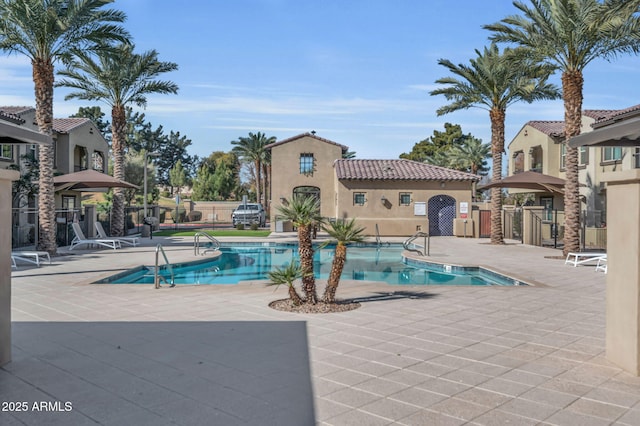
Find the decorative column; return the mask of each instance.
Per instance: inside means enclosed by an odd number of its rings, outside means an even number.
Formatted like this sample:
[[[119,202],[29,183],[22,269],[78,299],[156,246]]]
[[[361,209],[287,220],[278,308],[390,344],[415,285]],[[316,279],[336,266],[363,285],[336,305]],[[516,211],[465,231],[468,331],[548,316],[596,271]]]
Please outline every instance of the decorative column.
[[[618,172],[603,173],[603,180],[607,182],[607,247],[608,269],[606,281],[606,355],[609,360],[636,376],[640,374],[640,170],[635,169]]]
[[[12,198],[11,186],[13,181],[19,178],[19,171],[0,170],[0,220],[9,225],[0,227],[0,366],[1,366],[11,361],[11,258],[12,218],[11,214]]]

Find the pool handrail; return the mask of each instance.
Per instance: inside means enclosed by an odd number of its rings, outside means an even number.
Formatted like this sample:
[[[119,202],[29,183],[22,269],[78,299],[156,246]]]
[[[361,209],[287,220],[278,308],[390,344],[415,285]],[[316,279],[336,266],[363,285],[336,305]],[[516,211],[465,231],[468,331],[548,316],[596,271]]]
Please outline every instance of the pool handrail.
[[[161,244],[157,244],[155,252],[155,258],[154,281],[154,288],[156,289],[160,288],[160,280],[164,281],[165,283],[170,284],[170,287],[175,287],[175,280],[173,268],[167,257],[165,252]],[[159,255],[161,252],[165,262],[170,273],[171,279],[170,283],[167,282],[166,278],[159,273]]]
[[[430,256],[430,234],[422,231],[418,231],[410,237],[406,239],[403,243],[403,248],[408,251],[416,252],[422,256]],[[424,237],[424,241],[423,252],[417,249],[409,246],[413,243],[413,241],[420,237]]]
[[[195,233],[194,238],[194,255],[200,255],[200,237],[203,236],[207,237],[211,242],[213,244],[213,248],[207,248],[203,250],[202,255],[203,255],[210,251],[216,251],[220,249],[220,243],[217,239],[205,232],[200,231]]]

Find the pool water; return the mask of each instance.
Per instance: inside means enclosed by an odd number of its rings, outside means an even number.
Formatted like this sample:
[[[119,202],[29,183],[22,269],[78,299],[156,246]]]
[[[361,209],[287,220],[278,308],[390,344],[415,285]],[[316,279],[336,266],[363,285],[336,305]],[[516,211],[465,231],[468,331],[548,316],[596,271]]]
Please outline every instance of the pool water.
[[[443,272],[447,268],[437,264],[419,264],[414,261],[404,263],[402,257],[403,248],[398,245],[377,247],[373,246],[348,246],[347,259],[341,278],[345,280],[356,280],[377,281],[397,285],[518,285],[512,279],[488,272],[478,268],[456,268],[451,271]],[[298,260],[297,246],[292,244],[281,245],[268,245],[221,247],[222,254],[217,258],[173,265],[174,280],[175,284],[235,284],[241,281],[267,279],[267,273],[277,267],[285,266],[293,260]],[[145,267],[139,267],[97,282],[116,284],[152,284],[154,279],[152,269]],[[334,247],[329,246],[315,251],[314,274],[318,279],[327,279],[331,269]],[[163,267],[160,272],[169,280],[170,274],[167,268]]]

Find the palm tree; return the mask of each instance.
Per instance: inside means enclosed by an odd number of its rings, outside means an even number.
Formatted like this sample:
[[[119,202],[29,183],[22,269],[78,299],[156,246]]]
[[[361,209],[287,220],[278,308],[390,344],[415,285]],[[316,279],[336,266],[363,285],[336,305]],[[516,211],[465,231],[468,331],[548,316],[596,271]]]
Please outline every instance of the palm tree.
[[[31,60],[36,102],[36,120],[40,132],[52,136],[54,72],[55,62],[68,57],[72,49],[77,48],[87,51],[97,49],[100,44],[115,41],[127,42],[129,35],[121,26],[117,25],[127,19],[123,12],[111,9],[101,9],[111,0],[0,0],[0,49],[6,52],[22,54]],[[54,145],[44,144],[39,147],[39,179],[38,212],[39,228],[38,249],[54,254],[57,248],[56,237],[55,204],[53,179],[54,163]]]
[[[473,174],[486,174],[488,169],[486,160],[491,157],[491,144],[482,144],[482,140],[474,137],[466,137],[463,143],[450,149],[448,154],[453,168],[469,172]]]
[[[363,241],[364,237],[362,234],[365,228],[357,226],[354,218],[349,221],[341,220],[330,222],[328,226],[323,225],[322,229],[328,233],[335,241],[336,245],[334,256],[330,273],[322,300],[326,303],[335,303],[335,296],[343,269],[346,261],[347,245],[351,243]]]
[[[314,252],[312,244],[312,236],[313,230],[318,224],[322,223],[322,219],[320,215],[320,201],[313,197],[295,196],[290,200],[286,200],[278,209],[279,214],[286,220],[290,220],[297,228],[297,232],[299,244],[298,250],[301,264],[303,289],[305,293],[306,303],[317,304],[317,297],[315,285],[315,278],[313,272],[313,260]]]
[[[288,287],[289,297],[293,305],[298,306],[302,304],[302,300],[295,288],[293,283],[296,279],[300,278],[302,274],[302,270],[299,264],[293,261],[282,268],[276,268],[272,271],[268,272],[268,277],[270,281],[267,285],[277,285],[286,284]]]
[[[566,180],[564,200],[565,216],[564,255],[580,249],[580,202],[578,170],[578,149],[568,145],[567,141],[580,133],[583,96],[584,68],[596,58],[612,58],[619,54],[640,51],[640,19],[637,14],[640,0],[608,0],[603,3],[597,0],[531,0],[532,8],[517,0],[512,4],[524,14],[509,16],[498,23],[484,26],[494,32],[493,41],[515,43],[530,49],[533,60],[541,60],[558,68],[562,73],[562,86],[564,109],[566,155],[565,160]]]
[[[148,94],[176,94],[179,86],[172,82],[157,79],[160,74],[176,70],[178,66],[174,63],[158,61],[158,52],[153,50],[138,54],[133,52],[135,46],[128,44],[121,44],[108,51],[101,52],[96,58],[89,53],[80,51],[75,52],[76,57],[68,64],[67,68],[59,73],[64,78],[55,85],[68,87],[78,90],[67,95],[65,99],[100,100],[111,106],[112,149],[114,158],[114,177],[125,181],[125,148],[127,144],[126,134],[127,132],[126,107],[132,103],[145,108]],[[121,236],[125,234],[124,211],[124,189],[114,188],[111,231],[114,236]]]
[[[492,180],[496,181],[502,178],[502,157],[505,137],[504,132],[507,107],[516,102],[523,101],[530,102],[543,99],[554,99],[560,96],[558,88],[546,81],[552,71],[551,67],[540,64],[521,58],[518,51],[506,48],[501,54],[495,43],[489,47],[485,47],[483,52],[476,50],[477,58],[471,59],[469,65],[460,64],[456,65],[445,59],[440,59],[438,63],[460,78],[448,77],[438,79],[436,83],[448,86],[430,92],[431,95],[444,95],[451,103],[440,108],[436,111],[439,116],[456,111],[473,107],[488,110],[491,124],[491,147],[493,166]],[[504,244],[501,215],[502,209],[501,188],[491,188],[491,244]]]
[[[265,146],[276,141],[275,137],[267,137],[264,133],[258,132],[254,134],[250,131],[248,137],[241,137],[236,141],[230,143],[235,146],[231,151],[235,153],[243,160],[253,164],[253,168],[255,175],[256,202],[261,203],[262,169],[264,163],[271,161]]]

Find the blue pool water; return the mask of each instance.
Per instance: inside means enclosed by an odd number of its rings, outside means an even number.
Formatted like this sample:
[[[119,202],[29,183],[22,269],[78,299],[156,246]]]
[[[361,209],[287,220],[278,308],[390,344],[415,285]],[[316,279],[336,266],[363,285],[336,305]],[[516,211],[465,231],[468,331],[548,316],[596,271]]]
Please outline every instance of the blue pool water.
[[[380,248],[373,246],[349,246],[347,253],[347,261],[341,278],[347,280],[379,281],[395,285],[518,285],[519,283],[509,278],[477,268],[448,267],[437,264],[420,263],[412,261],[403,262],[401,254],[403,250],[401,246],[384,246]],[[235,284],[243,280],[267,280],[267,273],[276,267],[285,265],[298,258],[297,246],[292,244],[286,245],[275,245],[237,246],[221,248],[222,255],[214,259],[205,259],[187,263],[173,265],[175,284]],[[97,282],[116,284],[153,284],[153,274],[147,267],[139,267]],[[314,271],[316,278],[323,279],[329,278],[334,247],[328,247],[316,250]],[[168,278],[170,274],[167,268],[162,268],[162,275]]]

